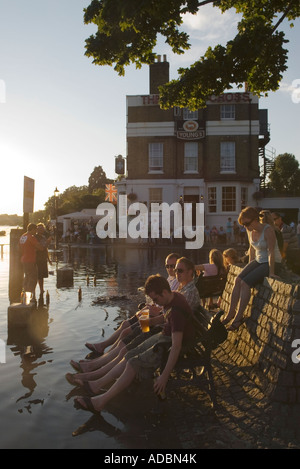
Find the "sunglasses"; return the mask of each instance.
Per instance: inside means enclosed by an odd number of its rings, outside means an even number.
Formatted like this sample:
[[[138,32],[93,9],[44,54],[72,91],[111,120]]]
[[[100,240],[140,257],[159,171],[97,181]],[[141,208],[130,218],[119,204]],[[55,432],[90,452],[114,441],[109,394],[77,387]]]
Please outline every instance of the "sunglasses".
[[[179,273],[180,274],[185,272],[185,270],[184,269],[180,269],[179,267],[179,269],[175,268],[174,272],[175,270],[175,273]]]
[[[165,267],[167,269],[174,269],[175,268],[175,264],[166,264]]]

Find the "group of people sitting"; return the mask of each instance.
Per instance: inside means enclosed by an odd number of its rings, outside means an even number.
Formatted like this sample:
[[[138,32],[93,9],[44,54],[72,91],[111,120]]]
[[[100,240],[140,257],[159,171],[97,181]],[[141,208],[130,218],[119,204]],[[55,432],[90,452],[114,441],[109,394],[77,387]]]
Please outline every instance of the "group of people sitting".
[[[139,320],[142,310],[123,322],[109,338],[99,343],[87,343],[85,347],[97,354],[98,358],[82,360],[78,362],[71,361],[71,365],[77,370],[76,374],[67,373],[66,377],[70,384],[83,387],[91,397],[82,396],[75,398],[75,405],[79,408],[96,413],[101,412],[110,401],[131,384],[135,378],[144,379],[151,376],[162,364],[163,345],[169,345],[169,355],[165,366],[154,385],[154,391],[159,394],[164,392],[170,375],[184,346],[193,343],[195,334],[191,319],[194,310],[200,303],[199,293],[195,285],[195,271],[210,275],[220,274],[230,264],[236,264],[240,262],[235,249],[228,249],[223,254],[217,250],[211,250],[209,264],[194,265],[190,260],[173,253],[169,254],[164,262],[168,275],[167,279],[159,274],[148,277],[144,289],[150,314],[150,332],[143,334]],[[229,311],[222,321],[229,331],[236,331],[243,322],[245,309],[249,302],[252,287],[259,283],[267,276],[277,277],[280,273],[282,260],[273,224],[266,223],[265,214],[259,214],[255,208],[247,207],[240,213],[239,222],[247,231],[249,241],[248,262],[237,278],[233,289]],[[226,267],[222,260],[226,258]]]

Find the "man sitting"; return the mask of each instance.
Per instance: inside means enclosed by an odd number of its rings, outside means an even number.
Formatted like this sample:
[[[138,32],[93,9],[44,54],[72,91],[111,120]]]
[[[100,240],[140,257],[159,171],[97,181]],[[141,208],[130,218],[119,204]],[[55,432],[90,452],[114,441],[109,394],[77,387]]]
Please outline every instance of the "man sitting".
[[[165,324],[162,332],[152,336],[135,349],[127,353],[120,363],[102,378],[102,386],[115,382],[105,393],[91,398],[83,397],[77,397],[74,402],[79,408],[97,413],[102,411],[110,400],[120,393],[130,385],[137,376],[140,379],[146,379],[151,377],[156,369],[161,366],[164,352],[163,347],[159,347],[159,343],[170,344],[170,351],[166,365],[161,374],[155,382],[154,387],[154,392],[160,394],[164,392],[171,372],[175,365],[180,354],[181,348],[183,343],[189,343],[194,340],[194,329],[189,318],[193,314],[191,309],[184,297],[180,293],[171,291],[168,281],[160,275],[149,276],[145,284],[145,293],[157,304],[163,307],[165,319]]]

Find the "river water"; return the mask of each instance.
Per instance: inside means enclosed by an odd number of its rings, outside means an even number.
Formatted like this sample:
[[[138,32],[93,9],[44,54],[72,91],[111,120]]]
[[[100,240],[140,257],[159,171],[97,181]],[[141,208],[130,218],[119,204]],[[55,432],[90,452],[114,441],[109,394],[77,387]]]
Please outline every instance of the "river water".
[[[63,248],[57,257],[52,253],[53,264],[48,267],[52,274],[45,281],[45,290],[49,290],[50,306],[38,309],[32,315],[30,324],[24,328],[9,326],[7,321],[9,268],[9,246],[4,246],[3,254],[0,258],[0,340],[5,343],[5,362],[0,364],[0,448],[93,448],[112,449],[145,448],[168,448],[172,446],[165,432],[163,437],[154,431],[156,425],[149,416],[147,406],[144,411],[136,407],[134,393],[115,399],[111,408],[104,412],[100,418],[74,408],[74,397],[79,393],[65,381],[65,374],[73,370],[69,364],[71,359],[79,360],[87,355],[88,351],[83,344],[87,341],[99,341],[103,337],[107,338],[120,323],[135,312],[139,302],[143,301],[143,296],[138,290],[149,274],[158,273],[165,275],[164,257],[175,249],[167,246],[160,246],[153,249],[110,245],[98,246]],[[56,288],[56,269],[70,265],[74,270],[74,283],[72,287]],[[0,237],[0,244],[9,244],[9,228],[0,227],[7,230],[7,237]],[[82,301],[78,296],[79,286],[82,290]],[[179,248],[179,253],[184,255],[184,250]],[[87,275],[91,279],[87,285]],[[93,280],[94,275],[96,279],[95,286]]]

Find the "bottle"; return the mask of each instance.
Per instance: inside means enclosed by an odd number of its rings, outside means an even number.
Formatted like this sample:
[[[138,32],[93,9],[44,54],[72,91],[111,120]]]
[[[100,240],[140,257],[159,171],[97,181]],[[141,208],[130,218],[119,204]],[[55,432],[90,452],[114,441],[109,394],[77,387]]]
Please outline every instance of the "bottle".
[[[46,296],[46,305],[49,306],[50,302],[50,297],[49,292],[47,289]]]
[[[26,300],[24,289],[22,289],[21,296],[20,295],[20,300],[21,304],[25,304]]]

